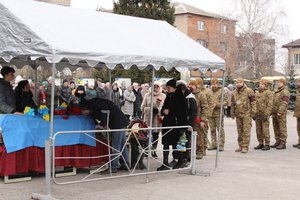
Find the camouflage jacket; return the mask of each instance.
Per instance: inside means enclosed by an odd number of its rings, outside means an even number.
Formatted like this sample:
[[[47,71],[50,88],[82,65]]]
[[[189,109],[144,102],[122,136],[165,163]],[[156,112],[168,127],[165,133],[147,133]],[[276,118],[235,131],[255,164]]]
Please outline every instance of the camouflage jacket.
[[[288,90],[284,87],[280,88],[276,91],[275,92],[273,99],[273,103],[272,114],[282,114],[282,115],[287,113],[288,105],[290,94]]]
[[[198,112],[197,113],[197,117],[200,117],[202,121],[203,120],[207,120],[208,103],[207,99],[204,93],[202,93],[200,89],[197,89],[193,94],[195,95],[195,99],[197,104],[197,108]]]
[[[249,116],[254,117],[256,113],[256,108],[255,95],[252,89],[248,88],[244,83],[244,86],[242,88],[234,90],[234,91],[232,95],[232,105],[231,107],[232,111],[231,115],[235,117],[242,117]]]
[[[211,117],[213,112],[215,101],[214,103],[214,98],[211,90],[204,87],[200,88],[201,93],[203,93],[206,97],[208,105],[206,112],[206,116],[209,117]]]
[[[213,105],[212,117],[219,117],[220,115],[221,102],[222,94],[222,89],[217,89],[216,91],[212,90],[212,95],[214,104]],[[224,90],[223,106],[226,106],[228,102],[227,94]]]
[[[294,115],[293,116],[297,118],[300,118],[300,91],[299,88],[296,96],[295,105]]]
[[[256,115],[257,117],[261,116],[266,117],[270,116],[271,114],[273,103],[273,93],[268,89],[262,89],[264,90],[259,90],[256,94],[255,100],[256,98],[256,104],[257,110]]]

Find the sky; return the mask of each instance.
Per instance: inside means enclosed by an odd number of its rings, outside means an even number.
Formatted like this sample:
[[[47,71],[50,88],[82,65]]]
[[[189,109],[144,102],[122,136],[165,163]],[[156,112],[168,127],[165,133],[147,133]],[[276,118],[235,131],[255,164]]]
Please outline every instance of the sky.
[[[300,26],[299,24],[300,14],[299,10],[300,6],[300,0],[279,0],[282,7],[285,11],[287,15],[287,25],[289,30],[289,34],[286,42],[290,42],[292,40],[300,39]],[[224,13],[224,9],[228,8],[230,0],[208,0],[210,1],[204,0],[176,0],[173,2],[180,2],[188,4],[207,11],[213,12],[217,14],[221,14]],[[113,5],[113,0],[71,0],[71,6],[80,8],[89,9],[96,9],[97,7],[109,9],[112,9]]]

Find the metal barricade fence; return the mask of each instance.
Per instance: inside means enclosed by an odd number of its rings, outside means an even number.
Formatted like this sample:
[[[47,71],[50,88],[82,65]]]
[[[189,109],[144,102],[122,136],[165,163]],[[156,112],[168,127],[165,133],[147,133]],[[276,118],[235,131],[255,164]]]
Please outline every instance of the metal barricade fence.
[[[196,142],[197,132],[194,132],[191,126],[171,126],[169,127],[158,127],[131,129],[124,129],[102,130],[93,130],[71,131],[60,131],[55,133],[52,138],[49,145],[52,146],[52,178],[55,184],[62,185],[67,184],[87,182],[101,180],[116,178],[127,177],[133,176],[146,175],[146,180],[148,183],[148,175],[151,174],[164,173],[169,172],[180,171],[189,169],[191,174],[195,174],[196,172],[195,166],[196,154]],[[122,158],[125,160],[122,154],[128,144],[131,137],[135,137],[137,139],[135,135],[136,131],[148,131],[149,136],[153,130],[162,130],[164,129],[170,129],[161,136],[163,137],[168,134],[172,130],[176,129],[187,130],[191,130],[190,140],[191,142],[190,147],[186,148],[186,151],[190,151],[190,161],[188,165],[184,168],[174,169],[170,168],[169,170],[161,171],[156,171],[151,170],[151,164],[155,163],[163,164],[163,162],[158,159],[153,159],[152,163],[150,161],[151,157],[152,145],[160,139],[158,139],[155,141],[150,141],[151,135],[148,139],[148,145],[143,146],[139,144],[140,152],[136,162],[135,166],[128,166],[125,161],[125,164],[127,168],[126,174],[123,170],[121,173],[112,174],[112,171],[108,175],[93,177],[94,173],[98,173],[109,166],[108,171],[111,167],[111,162],[115,159]],[[104,155],[95,156],[89,157],[55,157],[55,142],[57,136],[63,134],[84,134],[89,137],[95,140],[103,145],[108,148],[108,154]],[[61,182],[58,179],[55,175],[55,161],[61,159],[91,159],[104,158],[106,157],[108,161],[103,164],[91,173],[77,180]],[[129,134],[124,145],[120,151],[114,148],[110,145],[109,140],[105,142],[89,134],[92,133],[104,133],[108,139],[110,138],[110,134],[114,132],[119,132],[122,131],[129,132]],[[138,162],[141,158],[143,154],[147,155],[148,160],[146,170],[136,172],[136,169]],[[172,151],[179,151],[181,150],[172,149]],[[155,150],[158,152],[163,150]],[[111,159],[112,155],[115,158]],[[115,152],[117,153],[110,153]]]

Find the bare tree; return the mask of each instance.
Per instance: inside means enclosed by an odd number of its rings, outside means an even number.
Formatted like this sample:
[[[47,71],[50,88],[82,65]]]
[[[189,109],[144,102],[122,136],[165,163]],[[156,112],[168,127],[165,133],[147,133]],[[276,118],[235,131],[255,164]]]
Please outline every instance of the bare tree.
[[[258,78],[267,72],[275,70],[275,55],[279,48],[279,46],[276,47],[276,41],[286,35],[286,28],[283,24],[283,20],[286,16],[285,12],[282,8],[277,0],[233,0],[234,6],[232,6],[233,10],[230,11],[231,17],[237,20],[237,27],[239,46],[238,50],[239,54],[240,67],[244,67],[247,71],[251,70],[253,78]]]

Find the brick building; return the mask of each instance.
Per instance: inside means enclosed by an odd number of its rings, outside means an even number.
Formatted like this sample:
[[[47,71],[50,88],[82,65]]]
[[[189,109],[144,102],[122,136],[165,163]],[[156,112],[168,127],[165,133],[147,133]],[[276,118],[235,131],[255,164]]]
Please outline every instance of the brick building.
[[[226,71],[228,75],[232,76],[238,63],[237,58],[237,47],[236,30],[235,26],[237,21],[212,13],[208,12],[192,6],[182,3],[174,3],[175,11],[175,26],[181,31],[200,44],[207,48],[214,53],[226,61]],[[198,71],[191,71],[191,77],[201,76],[201,73]],[[221,76],[222,74],[218,72],[212,73],[210,72],[205,74],[208,76]]]

